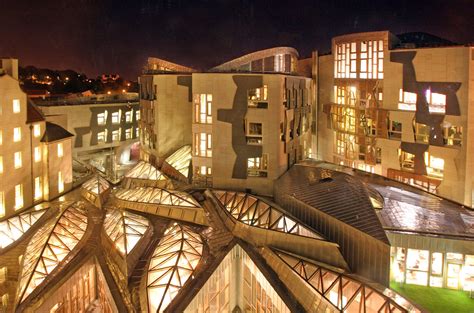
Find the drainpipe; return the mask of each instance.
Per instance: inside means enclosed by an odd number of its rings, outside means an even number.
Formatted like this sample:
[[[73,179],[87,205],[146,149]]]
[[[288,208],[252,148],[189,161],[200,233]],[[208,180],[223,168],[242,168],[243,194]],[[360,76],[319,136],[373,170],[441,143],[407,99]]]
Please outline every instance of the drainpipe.
[[[33,126],[31,123],[29,126],[30,131],[29,136],[30,134],[30,171],[31,177],[30,175],[31,185],[31,204],[34,205],[35,199],[35,188],[34,183],[35,185],[34,178],[33,165],[34,163],[33,146],[32,140],[33,136],[32,134],[33,130]]]

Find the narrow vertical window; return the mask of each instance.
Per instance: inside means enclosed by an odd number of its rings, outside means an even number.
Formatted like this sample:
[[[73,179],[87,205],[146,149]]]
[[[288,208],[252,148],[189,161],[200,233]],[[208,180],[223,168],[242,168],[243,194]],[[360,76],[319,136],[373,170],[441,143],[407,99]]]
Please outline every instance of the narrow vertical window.
[[[13,113],[20,113],[21,108],[20,104],[20,100],[18,99],[14,99],[13,102]]]
[[[21,184],[19,184],[15,186],[15,210],[21,209],[22,208],[24,204],[23,193],[23,185]]]
[[[33,127],[33,134],[35,138],[39,137],[41,133],[41,129],[40,124],[35,124]]]
[[[13,136],[13,140],[14,142],[18,142],[21,141],[21,128],[19,127],[15,127],[17,128],[14,128]]]
[[[34,161],[37,162],[41,161],[41,148],[39,147],[35,147],[34,150]]]
[[[63,148],[63,143],[58,143],[57,146],[57,153],[59,158],[63,157],[64,153]]]
[[[21,168],[22,166],[22,156],[21,152],[15,152],[14,155],[14,165],[15,169]]]
[[[64,179],[61,171],[59,171],[58,174],[58,192],[60,193],[64,191]]]
[[[40,178],[39,176],[35,178],[34,185],[35,186],[34,193],[34,199],[37,200],[41,199],[42,195],[41,176]]]

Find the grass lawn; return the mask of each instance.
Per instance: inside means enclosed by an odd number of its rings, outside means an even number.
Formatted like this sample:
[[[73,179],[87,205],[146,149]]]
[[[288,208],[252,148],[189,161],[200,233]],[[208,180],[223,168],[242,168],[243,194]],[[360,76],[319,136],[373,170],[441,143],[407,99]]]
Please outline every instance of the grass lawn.
[[[474,299],[469,298],[468,293],[461,291],[452,290],[437,288],[432,288],[414,285],[402,285],[392,282],[389,287],[401,295],[412,301],[432,313],[474,313]]]

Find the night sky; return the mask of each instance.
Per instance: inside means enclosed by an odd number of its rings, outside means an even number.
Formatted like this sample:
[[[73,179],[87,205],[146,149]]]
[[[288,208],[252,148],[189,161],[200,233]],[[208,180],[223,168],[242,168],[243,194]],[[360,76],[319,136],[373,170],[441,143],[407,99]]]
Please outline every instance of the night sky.
[[[381,30],[389,30],[395,34],[414,31],[428,32],[455,42],[464,43],[474,43],[474,0],[415,1],[401,0],[318,1],[236,0],[138,0],[134,1],[102,0],[23,1],[0,0],[0,56],[18,57],[22,66],[32,65],[54,69],[73,69],[91,76],[103,73],[118,73],[128,79],[136,79],[148,56],[154,56],[199,69],[206,69],[238,56],[261,49],[285,45],[294,47],[299,50],[301,56],[309,56],[313,48],[328,53],[332,36],[348,33]]]

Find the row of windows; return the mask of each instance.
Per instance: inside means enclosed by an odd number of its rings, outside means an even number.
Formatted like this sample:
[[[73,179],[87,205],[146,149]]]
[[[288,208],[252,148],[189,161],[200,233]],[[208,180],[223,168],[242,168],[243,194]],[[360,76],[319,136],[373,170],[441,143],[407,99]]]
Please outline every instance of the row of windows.
[[[446,112],[446,95],[432,92],[430,88],[425,91],[425,99],[428,104],[428,108],[430,113],[434,113],[445,114]],[[398,109],[408,111],[416,111],[417,93],[407,92],[400,88],[399,93],[399,98]]]
[[[20,127],[15,127],[13,130],[13,142],[20,142],[22,139],[22,128]],[[33,125],[33,136],[36,138],[40,136],[41,134],[41,128],[40,124],[37,124]],[[0,130],[0,145],[4,144],[3,143],[3,130]]]
[[[432,176],[438,178],[442,178],[444,174],[444,166],[445,162],[444,159],[433,156],[428,152],[424,152],[424,158],[426,170],[428,176]],[[398,151],[400,161],[400,165],[402,169],[410,171],[414,170],[415,166],[415,155],[400,149]]]
[[[19,151],[13,154],[14,158],[14,168],[17,169],[21,168],[23,164],[22,157],[22,153],[23,152]],[[35,147],[34,150],[34,161],[37,162],[41,161],[41,147]],[[64,150],[63,143],[58,143],[57,146],[57,155],[60,159],[64,154]],[[3,162],[3,156],[0,155],[0,174],[3,173],[4,169]]]
[[[122,117],[122,111],[120,108],[118,111],[114,112],[111,113],[111,120],[112,124],[120,124]],[[100,125],[105,125],[107,122],[108,114],[109,114],[107,110],[106,110],[102,113],[97,114],[97,124]],[[135,110],[131,109],[133,110],[125,111],[124,117],[125,115],[125,122],[128,123],[132,123],[133,121],[133,111]],[[140,120],[140,110],[136,110],[135,113],[135,119],[136,121]]]
[[[374,40],[372,41],[364,41],[360,42],[344,43],[336,45],[335,62],[334,72],[335,78],[383,79],[383,68],[384,48],[384,44],[382,40]]]
[[[109,131],[106,128],[104,131],[100,132],[97,133],[97,139],[98,143],[105,143],[109,141],[107,141]],[[120,128],[111,132],[111,138],[112,142],[120,141],[122,138],[121,139],[122,129]],[[125,129],[125,140],[128,140],[133,138],[133,127],[132,127]],[[135,138],[139,137],[139,127],[135,128]]]
[[[463,138],[463,130],[461,126],[447,125],[442,128],[443,136],[443,142],[445,146],[461,146]],[[413,123],[413,128],[414,138],[415,142],[424,143],[429,143],[431,130],[429,125],[417,123],[414,118]],[[402,123],[397,121],[390,120],[388,124],[388,134],[390,139],[402,140]]]

